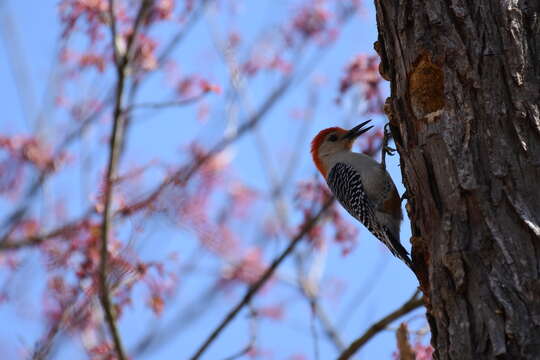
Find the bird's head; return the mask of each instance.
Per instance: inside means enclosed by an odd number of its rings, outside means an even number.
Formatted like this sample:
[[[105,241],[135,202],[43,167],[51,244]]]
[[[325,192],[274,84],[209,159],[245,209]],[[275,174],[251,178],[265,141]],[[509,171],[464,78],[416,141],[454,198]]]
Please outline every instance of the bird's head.
[[[369,130],[374,126],[371,126],[364,128],[371,120],[369,120],[356,126],[349,130],[346,130],[339,127],[333,127],[322,130],[315,136],[311,143],[311,151],[313,160],[319,171],[326,177],[328,169],[326,165],[331,157],[339,152],[350,151],[356,138]]]

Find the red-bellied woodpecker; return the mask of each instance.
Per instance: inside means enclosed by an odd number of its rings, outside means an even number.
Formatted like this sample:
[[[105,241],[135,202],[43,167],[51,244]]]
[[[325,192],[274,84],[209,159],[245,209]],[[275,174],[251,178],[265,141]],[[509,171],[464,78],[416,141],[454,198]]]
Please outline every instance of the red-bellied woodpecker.
[[[400,225],[402,220],[401,201],[395,185],[384,166],[365,154],[352,152],[352,145],[356,138],[373,127],[362,128],[370,121],[366,121],[348,131],[338,127],[334,127],[323,130],[314,138],[311,144],[311,151],[314,163],[326,180],[329,187],[342,206],[355,218],[365,225],[370,232],[386,245],[393,254],[402,260],[410,267],[411,261],[405,248],[401,245],[399,237]]]

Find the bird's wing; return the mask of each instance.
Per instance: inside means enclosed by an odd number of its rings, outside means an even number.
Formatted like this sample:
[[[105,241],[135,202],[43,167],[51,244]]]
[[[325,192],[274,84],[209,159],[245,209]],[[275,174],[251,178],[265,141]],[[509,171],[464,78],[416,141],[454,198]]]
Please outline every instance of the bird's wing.
[[[410,263],[407,252],[398,240],[392,235],[390,230],[377,222],[375,215],[374,204],[369,198],[364,188],[360,174],[351,166],[344,163],[338,162],[332,168],[327,178],[328,185],[342,206],[354,217],[358,220],[372,233],[387,246],[394,255],[402,259],[407,263]]]
[[[370,231],[376,235],[382,229],[378,229],[378,224],[374,221],[375,217],[375,212],[373,204],[369,198],[364,188],[360,174],[351,166],[347,164],[339,162],[333,166],[327,178],[328,185],[342,206],[354,217],[367,227]]]

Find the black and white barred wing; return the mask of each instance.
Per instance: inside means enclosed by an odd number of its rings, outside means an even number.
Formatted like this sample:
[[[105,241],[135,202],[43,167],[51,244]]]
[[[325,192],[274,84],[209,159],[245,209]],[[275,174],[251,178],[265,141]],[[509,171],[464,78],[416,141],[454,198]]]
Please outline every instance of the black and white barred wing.
[[[375,220],[375,211],[372,203],[365,192],[359,173],[349,165],[342,163],[338,163],[332,167],[327,180],[328,185],[342,206],[354,217],[367,227],[369,231],[378,237],[384,234],[378,234],[383,230],[378,228],[378,225]]]
[[[378,222],[375,213],[374,205],[365,191],[360,174],[350,165],[343,163],[337,163],[331,170],[327,179],[328,185],[342,206],[354,217],[358,220],[373,234],[388,247],[391,252],[410,266],[410,261],[406,249],[400,244],[399,240],[394,238],[389,230]]]

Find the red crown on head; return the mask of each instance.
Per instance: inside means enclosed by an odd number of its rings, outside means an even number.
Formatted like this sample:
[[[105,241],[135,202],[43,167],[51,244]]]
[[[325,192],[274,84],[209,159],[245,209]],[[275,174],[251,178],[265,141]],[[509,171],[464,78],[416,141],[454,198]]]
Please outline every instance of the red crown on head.
[[[319,157],[318,151],[320,146],[326,137],[329,133],[334,132],[344,133],[347,131],[339,127],[330,127],[319,132],[314,138],[311,143],[311,152],[313,160],[318,170],[326,177],[328,171],[324,167]]]

